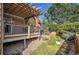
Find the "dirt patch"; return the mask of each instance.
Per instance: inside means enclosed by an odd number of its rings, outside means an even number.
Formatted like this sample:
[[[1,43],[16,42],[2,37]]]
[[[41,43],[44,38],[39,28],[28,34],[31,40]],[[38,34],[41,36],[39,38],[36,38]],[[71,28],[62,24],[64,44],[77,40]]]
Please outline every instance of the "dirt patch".
[[[4,55],[21,55],[24,49],[24,43],[23,42],[25,41],[22,40],[20,41],[18,41],[6,43],[4,45]],[[38,38],[35,38],[31,39],[26,39],[26,48],[28,48],[28,47],[33,41],[37,39]]]

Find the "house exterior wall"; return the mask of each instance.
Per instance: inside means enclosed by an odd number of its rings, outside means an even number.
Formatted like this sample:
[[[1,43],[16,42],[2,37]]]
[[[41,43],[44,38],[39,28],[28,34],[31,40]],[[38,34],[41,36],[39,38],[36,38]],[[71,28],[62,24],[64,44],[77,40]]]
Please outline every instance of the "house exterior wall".
[[[35,29],[35,21],[33,17],[30,17],[32,18],[22,20],[22,19],[13,18],[12,20],[13,24],[14,25],[20,25],[22,26],[12,26],[12,29],[14,33],[28,33],[28,27],[29,25],[32,33],[33,33]],[[23,26],[24,26],[24,27],[23,28]]]
[[[25,29],[24,25],[24,21],[26,20],[16,18],[14,17],[8,16],[10,17],[6,19],[5,15],[4,18],[5,24],[4,22],[6,28],[6,24],[7,25],[10,27],[6,29],[5,27],[5,30],[9,30],[9,32],[7,33],[5,31],[5,34],[19,34],[26,32],[25,31],[24,27]],[[7,16],[7,15],[6,14],[6,16]]]
[[[34,27],[32,28],[31,25],[35,25],[35,21],[34,18],[32,17],[26,20],[26,19],[24,19],[22,18],[22,19],[18,19],[18,17],[17,18],[15,18],[16,15],[13,16],[13,17],[11,15],[9,19],[6,19],[5,15],[4,15],[4,11],[3,11],[3,13],[2,12],[1,10],[2,10],[3,7],[1,6],[1,4],[0,4],[0,53],[3,54],[3,45],[5,43],[5,40],[6,42],[12,42],[12,40],[15,41],[17,40],[17,38],[20,38],[18,39],[19,40],[19,39],[25,39],[28,38],[26,37],[27,35],[24,34],[23,36],[20,36],[18,35],[18,37],[17,37],[17,35],[16,36],[15,35],[13,36],[13,35],[11,35],[11,34],[21,34],[22,35],[23,33],[27,33],[27,34],[30,33],[30,31],[28,31],[28,27],[30,29],[31,28],[32,31]],[[5,34],[5,30],[7,30],[5,28],[6,27],[6,24],[11,26],[11,29],[7,31],[10,31],[10,35],[7,35]],[[2,14],[3,14],[3,19],[1,19],[2,18]],[[3,27],[3,30],[1,30],[1,28]],[[1,35],[1,32],[3,32],[3,34]],[[3,20],[3,24],[1,23],[2,21]],[[38,36],[35,36],[35,37],[38,37]],[[11,21],[10,21],[11,18]],[[6,21],[7,20],[7,22]],[[7,22],[9,22],[7,23]],[[2,26],[2,25],[4,25]],[[2,38],[2,37],[4,37]],[[2,7],[2,8],[1,8]],[[4,9],[3,9],[4,10]],[[1,14],[2,13],[2,14]],[[9,16],[9,15],[8,15]],[[19,17],[20,18],[20,17]],[[27,21],[28,20],[28,21]],[[5,34],[5,35],[4,35]],[[29,35],[28,35],[29,36]],[[26,38],[25,38],[26,37]],[[30,38],[30,37],[29,38]],[[2,41],[3,40],[3,41]],[[2,51],[2,52],[1,52]]]
[[[25,23],[24,25],[25,20],[14,18],[12,18],[12,24],[13,22],[12,27],[12,32],[18,34],[22,33],[26,33],[25,29],[25,25],[24,27]]]
[[[25,24],[30,25],[35,25],[35,21],[33,17],[30,18],[26,20],[29,20],[25,22],[27,23]]]
[[[20,19],[13,17],[5,15],[4,17],[4,21],[7,21],[5,22],[9,23],[10,26],[8,27],[12,28],[8,30],[11,32],[7,33],[4,34],[19,34],[28,33],[28,26],[30,26],[31,32],[31,33],[35,32],[35,19],[32,17],[28,19]],[[9,18],[7,19],[6,19],[7,16]],[[6,26],[7,24],[5,24],[5,28]],[[5,29],[6,31],[6,28]],[[5,16],[6,16],[6,17],[5,17]]]
[[[4,34],[3,30],[4,32],[3,25],[3,16],[2,12],[3,14],[2,4],[0,2],[0,54],[3,55],[3,44],[4,35],[3,32]]]
[[[25,24],[30,25],[30,29],[31,31],[29,32],[34,33],[35,31],[35,19],[32,17],[26,20],[29,20],[25,22],[27,23]]]
[[[1,3],[0,5],[0,43],[1,41]],[[0,55],[1,53],[1,42],[0,44]]]
[[[1,3],[0,5],[0,38],[1,36]]]
[[[23,19],[19,19],[14,17],[12,17],[12,21],[13,25],[24,25],[24,20]]]

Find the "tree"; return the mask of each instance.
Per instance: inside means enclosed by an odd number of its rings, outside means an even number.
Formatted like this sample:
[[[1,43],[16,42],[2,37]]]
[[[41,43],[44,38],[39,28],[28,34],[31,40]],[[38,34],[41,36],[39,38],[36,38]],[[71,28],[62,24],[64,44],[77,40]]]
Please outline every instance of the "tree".
[[[45,17],[51,22],[52,21],[58,23],[62,23],[66,21],[72,21],[70,22],[79,21],[79,6],[76,4],[72,4],[64,3],[66,4],[60,3],[62,4],[56,3],[58,4],[52,4],[48,10],[46,14],[45,12]]]
[[[56,3],[58,4],[52,4],[48,10],[46,14],[45,12],[45,16],[47,20],[46,19],[47,22],[46,23],[49,30],[50,31],[54,31],[63,32],[67,31],[74,32],[78,32],[79,28],[79,4],[60,4]]]

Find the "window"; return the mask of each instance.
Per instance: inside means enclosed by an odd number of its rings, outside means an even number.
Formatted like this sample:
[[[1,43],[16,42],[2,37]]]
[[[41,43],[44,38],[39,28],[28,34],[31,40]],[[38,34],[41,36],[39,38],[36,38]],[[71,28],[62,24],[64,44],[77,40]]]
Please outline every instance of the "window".
[[[6,15],[5,17],[4,15],[4,24],[5,34],[11,34],[11,17]]]
[[[6,34],[10,34],[11,32],[11,25],[5,25],[5,32]]]

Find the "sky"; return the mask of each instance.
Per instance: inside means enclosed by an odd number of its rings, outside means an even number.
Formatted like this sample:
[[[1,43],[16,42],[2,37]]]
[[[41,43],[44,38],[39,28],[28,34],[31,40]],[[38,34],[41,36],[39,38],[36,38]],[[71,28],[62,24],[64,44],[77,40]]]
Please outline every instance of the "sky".
[[[48,9],[51,5],[51,3],[32,3],[32,5],[33,5],[39,9],[40,9],[40,10],[43,14],[41,16],[40,14],[39,19],[40,21],[41,19],[41,21],[45,19],[44,15],[43,15],[45,13],[46,13]]]

